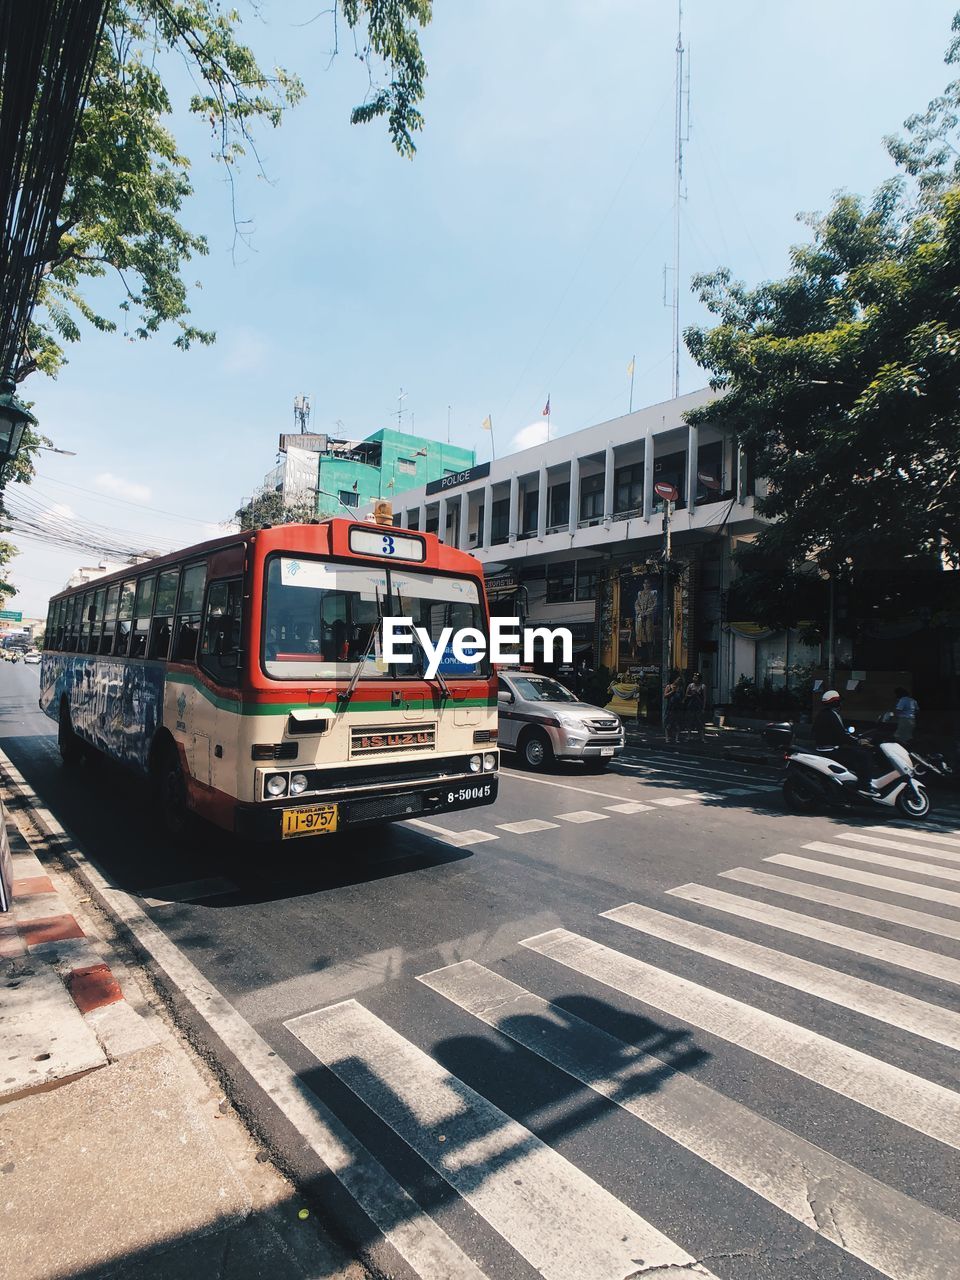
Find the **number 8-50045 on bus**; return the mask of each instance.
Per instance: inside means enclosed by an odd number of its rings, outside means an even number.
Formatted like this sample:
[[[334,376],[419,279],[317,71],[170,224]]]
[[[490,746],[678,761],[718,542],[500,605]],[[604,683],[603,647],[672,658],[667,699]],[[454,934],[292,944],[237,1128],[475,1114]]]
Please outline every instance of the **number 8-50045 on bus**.
[[[427,657],[414,646],[412,663],[389,665],[382,658],[380,635],[383,616],[403,616],[432,637],[469,627],[488,635],[488,614],[481,566],[472,556],[441,544],[435,535],[337,519],[312,525],[289,525],[231,535],[112,574],[52,598],[48,613],[41,673],[41,708],[57,722],[60,753],[71,764],[92,747],[150,777],[162,824],[170,834],[181,835],[194,814],[247,839],[274,840],[326,834],[367,824],[494,803],[498,782],[496,678],[485,655],[466,663],[447,650],[432,681],[426,678]]]

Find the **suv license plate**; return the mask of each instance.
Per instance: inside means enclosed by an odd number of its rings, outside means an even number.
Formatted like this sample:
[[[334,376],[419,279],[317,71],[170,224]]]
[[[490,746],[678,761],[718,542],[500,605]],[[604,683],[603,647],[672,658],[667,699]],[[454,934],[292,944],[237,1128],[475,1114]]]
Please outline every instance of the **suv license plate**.
[[[600,757],[612,757],[614,754],[614,748],[611,747],[607,748],[600,748]]]
[[[282,812],[282,839],[331,833],[336,832],[338,823],[338,804],[325,804],[301,808],[287,809]]]

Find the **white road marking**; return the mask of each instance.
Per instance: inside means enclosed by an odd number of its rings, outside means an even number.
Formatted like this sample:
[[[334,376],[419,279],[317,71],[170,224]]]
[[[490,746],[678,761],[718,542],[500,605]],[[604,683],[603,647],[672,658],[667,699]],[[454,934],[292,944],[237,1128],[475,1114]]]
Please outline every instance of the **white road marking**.
[[[807,938],[815,938],[835,947],[960,985],[960,960],[860,930],[851,928],[698,884],[687,884],[667,891],[672,896]]]
[[[607,810],[623,814],[633,814],[651,810],[652,806],[634,801],[628,801],[620,803],[604,806]]]
[[[741,771],[729,768],[718,768],[711,764],[695,765],[679,762],[670,757],[645,758],[639,761],[628,758],[618,757],[615,763],[619,767],[627,766],[635,769],[645,769],[674,775],[678,773],[696,774],[705,777],[712,777],[740,783],[749,783],[751,779],[762,780],[762,776],[747,770]]]
[[[289,1020],[284,1024],[313,1054],[387,1124],[479,1214],[546,1280],[623,1280],[640,1266],[649,1269],[685,1268],[695,1275],[710,1276],[692,1257],[555,1151],[358,1003],[351,1000]]]
[[[576,824],[581,824],[588,823],[600,820],[606,820],[608,815],[591,811],[575,811],[571,812],[553,815],[560,820]]]
[[[148,906],[155,907],[168,905],[174,902],[191,902],[238,892],[238,884],[223,877],[216,877],[152,888],[139,895]]]
[[[913,859],[899,857],[826,842],[811,842],[803,846],[804,850],[841,856],[846,859],[899,870],[903,870],[926,876],[960,883],[960,868],[944,867]]]
[[[695,799],[688,797],[674,797],[659,798],[651,797],[651,803],[657,805],[664,807],[676,807],[695,803]]]
[[[944,905],[960,907],[960,894],[943,888],[886,875],[879,874],[788,854],[780,854],[767,857],[765,862],[788,866],[820,875],[869,886],[890,892],[922,899]]]
[[[960,848],[960,833],[936,828],[913,826],[895,827],[877,826],[870,829],[879,833],[911,838],[924,842],[942,843],[955,848]]]
[[[600,914],[638,931],[818,998],[953,1049],[960,1049],[960,1013],[949,1009],[757,943],[634,903],[629,903]]]
[[[418,980],[451,1002],[570,1075],[853,1256],[894,1280],[951,1280],[960,1253],[960,1226],[888,1187],[818,1147],[649,1054],[629,1045],[470,960],[420,976]]]
[[[570,784],[557,782],[530,774],[523,774],[511,773],[507,775],[525,783],[527,782],[539,784],[601,797],[610,800],[618,799],[618,793],[614,791],[601,791]],[[501,777],[505,776],[501,770]]]
[[[530,819],[517,822],[497,824],[499,830],[507,831],[512,834],[524,835],[557,828],[557,823],[536,819]]]
[[[77,848],[57,820],[48,812],[4,753],[0,750],[0,768],[30,805],[33,814],[51,834],[61,854],[74,863],[95,896],[122,922],[139,944],[247,1073],[363,1210],[389,1243],[424,1280],[487,1280],[478,1267],[420,1206],[253,1029],[147,915],[134,897],[112,886],[97,865]]]
[[[960,1094],[795,1024],[562,928],[521,941],[522,945],[611,988],[733,1044],[960,1151]]]
[[[429,831],[443,841],[458,848],[467,847],[471,845],[499,839],[497,835],[477,829],[462,831],[457,831],[420,819],[407,819],[407,825],[412,825]]]
[[[718,873],[722,877],[772,890],[785,895],[839,908],[854,913],[902,925],[939,936],[960,940],[960,922],[951,919],[810,883],[772,875],[756,870],[741,867]]]
[[[949,848],[932,846],[928,844],[911,843],[906,840],[897,840],[855,832],[842,832],[835,838],[867,845],[874,848],[890,849],[911,854],[918,858],[938,859],[944,862],[960,863],[960,850],[955,852]]]

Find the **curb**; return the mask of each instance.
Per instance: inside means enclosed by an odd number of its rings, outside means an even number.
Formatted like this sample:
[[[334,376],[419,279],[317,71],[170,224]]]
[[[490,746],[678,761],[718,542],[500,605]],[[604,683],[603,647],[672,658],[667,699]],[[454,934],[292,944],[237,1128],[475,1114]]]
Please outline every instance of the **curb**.
[[[21,828],[16,810],[0,805],[0,819],[9,825],[14,873],[10,911],[0,918],[0,959],[12,962],[34,959],[44,962],[58,975],[76,1008],[103,1051],[108,1063],[158,1043],[160,1037],[126,999],[121,985],[103,954],[106,944],[87,923],[80,924],[33,850],[28,836]],[[22,805],[30,806],[19,776],[6,761],[1,772],[8,787]]]

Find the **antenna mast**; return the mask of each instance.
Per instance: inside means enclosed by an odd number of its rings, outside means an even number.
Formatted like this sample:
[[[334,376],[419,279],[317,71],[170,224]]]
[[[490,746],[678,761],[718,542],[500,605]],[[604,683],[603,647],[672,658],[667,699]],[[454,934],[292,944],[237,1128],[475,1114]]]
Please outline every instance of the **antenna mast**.
[[[674,205],[673,301],[673,360],[672,393],[674,398],[679,397],[679,378],[681,341],[680,318],[680,290],[681,202],[685,197],[683,169],[684,148],[690,134],[689,56],[686,60],[682,34],[682,0],[678,0],[678,23],[676,55],[675,144]]]
[[[304,395],[297,395],[294,400],[294,415],[295,423],[299,428],[300,434],[306,434],[308,430],[311,413],[311,406],[309,397]]]

